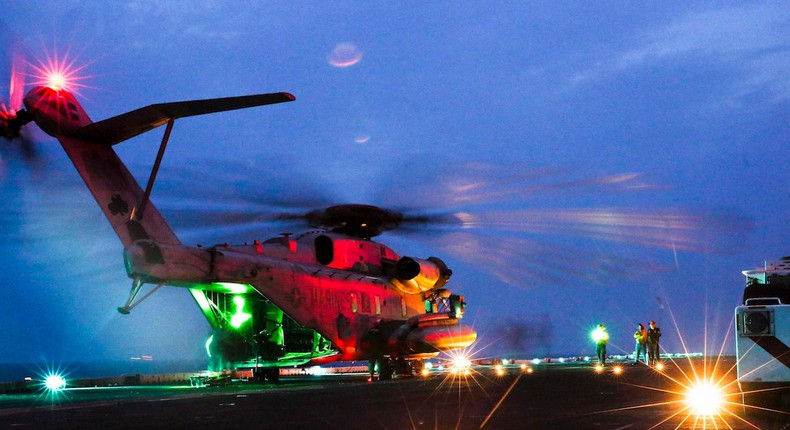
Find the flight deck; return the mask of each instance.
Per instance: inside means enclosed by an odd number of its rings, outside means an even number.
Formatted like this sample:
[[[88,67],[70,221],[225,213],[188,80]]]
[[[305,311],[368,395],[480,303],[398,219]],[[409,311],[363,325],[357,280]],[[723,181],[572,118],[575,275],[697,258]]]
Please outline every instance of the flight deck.
[[[788,415],[780,411],[758,412],[744,407],[734,379],[734,361],[731,357],[722,359],[684,358],[666,362],[662,370],[640,365],[632,366],[626,361],[611,363],[601,370],[589,363],[545,363],[471,366],[467,369],[433,370],[424,375],[370,383],[366,373],[283,376],[277,384],[236,380],[219,386],[155,385],[67,388],[51,392],[42,391],[0,395],[0,427],[65,429],[72,428],[149,428],[386,429],[502,429],[506,428],[563,429],[685,429],[704,428],[761,429],[782,428]],[[694,394],[699,381],[715,381],[701,393]]]

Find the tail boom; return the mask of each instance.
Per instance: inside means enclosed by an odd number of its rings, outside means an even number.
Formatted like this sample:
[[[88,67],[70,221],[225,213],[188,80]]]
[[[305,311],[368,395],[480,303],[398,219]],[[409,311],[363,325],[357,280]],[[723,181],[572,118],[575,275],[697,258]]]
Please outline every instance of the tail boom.
[[[41,86],[32,89],[24,98],[24,103],[31,117],[43,131],[58,139],[123,244],[125,248],[140,240],[151,241],[166,245],[179,245],[180,241],[159,212],[148,200],[148,194],[144,192],[113,149],[113,145],[179,118],[291,101],[295,98],[289,93],[280,93],[168,103],[152,105],[94,123],[71,93],[62,89]],[[154,170],[149,186],[155,176]],[[156,162],[161,158],[161,149]]]
[[[138,240],[152,240],[159,243],[177,245],[181,243],[161,214],[151,202],[146,205],[144,213],[133,215],[143,198],[143,191],[135,179],[110,146],[74,138],[60,136],[59,141],[74,165],[123,244],[126,248]]]
[[[76,137],[79,130],[94,124],[84,110],[71,93],[46,87],[35,87],[24,98],[24,104],[35,122],[45,132],[58,139],[124,246],[128,246],[141,239],[146,239],[168,244],[181,244],[178,239],[161,215],[153,205],[148,205],[144,214],[133,215],[133,210],[140,204],[144,193],[134,178],[114,151],[112,147],[101,142]]]

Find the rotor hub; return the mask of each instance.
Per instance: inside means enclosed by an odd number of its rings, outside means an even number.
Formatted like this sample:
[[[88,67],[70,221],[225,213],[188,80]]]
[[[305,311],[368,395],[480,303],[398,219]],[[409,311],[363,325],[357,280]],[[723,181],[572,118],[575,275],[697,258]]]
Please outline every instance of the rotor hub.
[[[307,213],[305,217],[312,227],[329,229],[341,233],[364,238],[374,237],[384,232],[398,227],[403,220],[403,214],[397,211],[381,208],[376,206],[360,204],[342,204],[316,210]]]
[[[0,111],[0,136],[10,140],[20,137],[21,128],[33,119],[24,109],[16,112],[12,111],[8,112]]]

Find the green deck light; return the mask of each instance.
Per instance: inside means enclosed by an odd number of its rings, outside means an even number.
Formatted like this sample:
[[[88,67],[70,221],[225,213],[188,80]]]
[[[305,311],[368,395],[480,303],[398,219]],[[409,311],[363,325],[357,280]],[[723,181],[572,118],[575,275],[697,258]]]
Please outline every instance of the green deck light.
[[[50,374],[45,377],[44,381],[44,385],[47,390],[52,391],[57,391],[66,388],[66,381],[64,377],[58,374]]]

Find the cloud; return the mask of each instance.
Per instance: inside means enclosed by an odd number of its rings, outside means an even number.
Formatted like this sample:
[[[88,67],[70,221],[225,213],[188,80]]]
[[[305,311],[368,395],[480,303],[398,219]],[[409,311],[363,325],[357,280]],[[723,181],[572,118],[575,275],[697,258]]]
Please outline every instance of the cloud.
[[[237,28],[237,22],[242,15],[241,11],[215,0],[202,0],[185,3],[177,1],[169,2],[151,2],[147,0],[133,0],[126,3],[124,7],[125,11],[138,19],[132,21],[138,27],[152,28],[151,23],[155,23],[164,35],[202,41],[224,41],[237,40],[242,34]],[[213,18],[206,20],[207,15]],[[152,36],[157,36],[156,32]]]
[[[574,74],[570,80],[571,84],[576,85],[617,74],[636,68],[651,67],[671,62],[682,61],[686,55],[711,60],[738,70],[739,74],[735,87],[729,89],[731,99],[737,99],[759,90],[770,90],[773,102],[790,98],[790,33],[787,17],[790,12],[790,7],[784,3],[753,5],[690,13],[671,22],[667,25],[644,32],[637,37],[635,45],[607,55],[608,60],[599,60],[593,65]]]
[[[688,15],[649,35],[650,42],[636,50],[625,54],[621,59],[624,65],[641,59],[658,58],[694,52],[720,54],[726,55],[741,52],[751,52],[774,48],[783,40],[788,40],[780,35],[788,33],[785,17],[790,9],[783,5],[762,5],[757,7],[743,7],[709,11]]]

